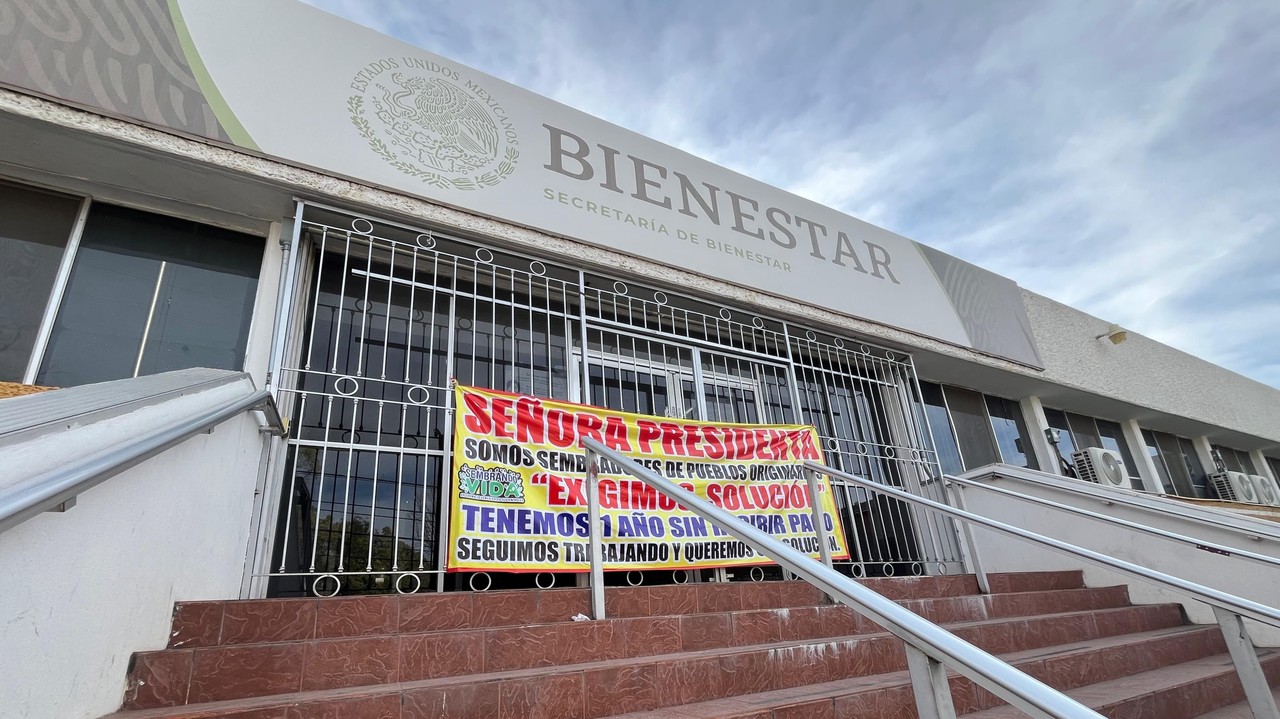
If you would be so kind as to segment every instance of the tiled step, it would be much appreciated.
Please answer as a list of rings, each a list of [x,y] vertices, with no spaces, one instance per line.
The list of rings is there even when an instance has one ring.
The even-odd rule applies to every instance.
[[[406,705],[424,702],[429,706],[450,707],[448,717],[491,717],[491,704],[510,693],[535,700],[538,705],[568,701],[594,718],[617,712],[619,707],[650,708],[708,701],[732,695],[792,687],[844,677],[863,676],[897,671],[906,667],[900,641],[886,633],[817,641],[795,641],[547,667],[410,682],[387,683],[352,689],[342,700],[349,701],[351,696],[370,697],[389,692],[403,695]],[[1182,622],[1178,605],[1160,605],[975,622],[953,626],[955,633],[995,653],[1032,649],[1075,640],[1176,627]],[[251,666],[236,677],[222,676],[218,685],[225,692],[263,695],[239,704],[242,708],[275,709],[290,703],[334,698],[323,691],[295,693],[303,686],[297,659],[282,663],[275,679],[264,665]],[[232,707],[208,705],[148,711],[121,716],[199,717],[204,710],[226,711]],[[232,695],[206,696],[193,680],[189,701],[232,699]],[[346,667],[342,672],[360,672],[360,667]],[[547,716],[579,716],[553,713]],[[263,680],[277,681],[269,687]]]
[[[587,589],[555,589],[368,596],[325,599],[302,598],[237,601],[185,602],[176,604],[169,648],[187,648],[467,628],[478,628],[567,621],[575,615],[589,613],[589,594]],[[610,588],[606,593],[606,614],[611,617],[631,617],[811,606],[826,603],[824,596],[810,584],[798,582],[738,582]],[[894,600],[965,596],[979,593],[973,575],[865,579],[861,583]],[[1084,588],[1081,571],[990,574],[993,593],[1029,592]]]
[[[1233,705],[1244,699],[1244,693],[1229,655],[1221,654],[1094,684],[1069,691],[1069,695],[1098,712],[1114,719],[1145,719],[1152,716],[1161,719],[1191,719],[1228,707],[1240,716],[1252,717],[1246,706],[1244,714],[1238,714],[1240,708]],[[1259,655],[1271,686],[1280,685],[1280,650],[1261,650]],[[1011,719],[1024,717],[1022,713],[1007,705],[971,714],[970,719]]]
[[[1235,704],[1215,710],[1200,717],[1200,719],[1254,719],[1254,715],[1247,702],[1242,701]],[[1280,690],[1273,692],[1273,698],[1280,707]]]
[[[842,604],[658,617],[647,616],[592,622],[576,622],[256,644],[241,644],[137,653],[131,662],[125,708],[146,708],[246,696],[250,690],[261,693],[332,688],[449,676],[784,641],[847,636],[882,631],[877,625]],[[1127,591],[1123,586],[982,596],[950,597],[903,601],[911,609],[937,623],[975,622],[1048,613],[1126,607]],[[983,630],[999,636],[1017,631],[1011,624]],[[253,678],[244,680],[246,668],[252,668]],[[297,672],[281,670],[298,666]]]
[[[699,717],[706,719],[912,719],[916,716],[912,686],[905,670],[881,675],[850,678],[675,707],[613,715],[610,719],[649,719]],[[1074,689],[1105,678],[1164,668],[1178,663],[1205,659],[1224,649],[1216,627],[1182,627],[1108,638],[1055,647],[1050,651],[1032,650],[1002,655],[1003,660],[1059,689]],[[952,672],[949,679],[957,713],[976,719],[989,716],[982,709],[1003,703],[1000,699]],[[1010,711],[1009,717],[1023,717],[1023,713],[1003,705],[997,712]],[[1141,716],[1164,719],[1159,713]]]

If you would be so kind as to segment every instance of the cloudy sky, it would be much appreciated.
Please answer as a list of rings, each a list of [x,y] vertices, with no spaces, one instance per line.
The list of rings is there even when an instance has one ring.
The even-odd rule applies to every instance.
[[[1219,2],[897,2],[767,2],[543,0],[529,1],[308,0],[313,4],[735,170],[818,201],[1001,273],[1030,289],[1275,386],[1280,386],[1280,3],[1270,0]]]

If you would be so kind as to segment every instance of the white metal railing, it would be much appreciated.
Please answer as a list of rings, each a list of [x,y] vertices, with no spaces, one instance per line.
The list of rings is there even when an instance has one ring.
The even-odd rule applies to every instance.
[[[57,467],[0,492],[0,533],[44,512],[72,506],[76,496],[120,473],[188,439],[246,411],[261,410],[266,416],[267,431],[282,435],[286,431],[269,391],[259,390],[247,395],[227,401],[214,408],[174,424],[135,438],[129,442],[94,453],[70,464]]]
[[[1234,595],[1072,544],[965,511],[961,499],[958,508],[913,495],[807,460],[804,465],[808,470],[827,475],[832,481],[879,492],[946,515],[962,522],[977,576],[982,586],[988,586],[972,534],[975,525],[1044,547],[1137,579],[1150,582],[1209,605],[1213,610],[1255,719],[1280,719],[1280,713],[1243,619],[1247,618],[1280,628],[1280,610]]]
[[[593,439],[582,439],[588,457],[587,496],[590,524],[592,609],[596,619],[604,618],[603,556],[597,483],[601,457],[608,459],[624,470],[793,573],[818,587],[828,595],[874,621],[905,642],[909,674],[921,719],[954,719],[956,714],[947,677],[947,668],[956,671],[1031,716],[1042,719],[1098,719],[1101,715],[988,653],[831,568],[829,552],[822,555],[826,563],[818,561],[746,523]],[[828,547],[819,502],[812,500],[821,548]],[[808,476],[810,495],[816,497],[817,475],[811,471]]]
[[[963,487],[973,487],[997,494],[1110,524],[1187,545],[1200,550],[1224,556],[1236,557],[1278,568],[1280,568],[1280,558],[1266,555],[1174,532],[1080,508],[1009,489],[1001,488],[973,480],[949,475],[945,475],[945,480]]]
[[[1101,503],[1119,505],[1154,514],[1168,512],[1168,508],[1158,506],[1153,503],[1174,502],[1173,495],[1154,495],[1144,492],[1133,492],[1111,488],[1104,494],[1097,492],[1099,485],[1009,465],[994,465],[990,467],[966,472],[965,480],[988,471],[1023,482],[1061,491],[1088,496]],[[1241,526],[1237,523],[1243,519],[1238,515],[1232,515],[1230,520],[1219,517],[1224,511],[1214,508],[1206,509],[1187,502],[1178,502],[1179,520],[1213,529],[1240,535],[1252,541],[1280,542],[1280,525],[1258,520],[1248,520],[1252,526]],[[948,475],[947,480],[958,479]]]

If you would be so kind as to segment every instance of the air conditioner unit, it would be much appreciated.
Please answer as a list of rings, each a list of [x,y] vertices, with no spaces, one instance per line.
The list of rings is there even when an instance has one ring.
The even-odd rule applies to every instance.
[[[1091,447],[1075,452],[1072,456],[1077,475],[1081,479],[1093,482],[1110,487],[1133,489],[1133,485],[1121,456],[1117,451]]]
[[[1259,503],[1272,506],[1280,506],[1280,488],[1275,481],[1266,476],[1258,475],[1251,475],[1250,477],[1257,491],[1258,499]]]
[[[1229,471],[1212,474],[1210,478],[1214,488],[1220,499],[1236,502],[1255,504],[1259,503],[1258,491],[1247,475],[1241,472]]]

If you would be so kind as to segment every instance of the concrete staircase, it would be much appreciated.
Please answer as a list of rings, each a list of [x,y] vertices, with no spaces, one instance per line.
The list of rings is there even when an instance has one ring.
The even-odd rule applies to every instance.
[[[915,718],[915,708],[900,641],[800,581],[609,588],[605,622],[571,620],[589,609],[586,589],[182,603],[176,606],[169,649],[135,654],[119,719],[223,717],[239,719],[427,719],[551,719],[693,717],[729,719]],[[973,576],[871,579],[864,583],[1111,717],[1178,719],[1202,716],[1240,717],[1243,695],[1217,626],[1186,625],[1178,605],[1132,606],[1125,587],[1085,588],[1076,571],[991,576],[993,594],[980,596]],[[952,677],[957,710],[976,719],[1022,715],[963,678]],[[1261,657],[1273,683],[1280,683],[1280,653],[1268,651]]]

